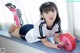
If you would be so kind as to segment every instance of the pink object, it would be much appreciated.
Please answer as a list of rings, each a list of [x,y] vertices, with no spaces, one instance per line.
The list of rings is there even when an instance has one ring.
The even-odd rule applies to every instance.
[[[63,33],[60,37],[60,41],[65,43],[65,45],[63,46],[59,45],[56,47],[61,48],[63,47],[66,51],[71,52],[76,48],[76,41],[75,40],[70,34],[66,33],[64,35]]]
[[[16,25],[19,26],[20,26],[20,22],[18,16],[19,15],[14,15],[14,20],[16,21]]]
[[[13,12],[14,18],[15,21],[17,26],[20,26],[20,22],[18,16],[16,12],[16,9],[12,8],[8,8],[11,9],[9,10]]]

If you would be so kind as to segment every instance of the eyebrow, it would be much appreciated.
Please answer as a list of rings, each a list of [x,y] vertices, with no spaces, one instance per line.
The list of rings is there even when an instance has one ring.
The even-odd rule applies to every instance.
[[[43,10],[43,12],[49,11],[53,11],[57,9],[51,8],[50,8],[48,9]]]

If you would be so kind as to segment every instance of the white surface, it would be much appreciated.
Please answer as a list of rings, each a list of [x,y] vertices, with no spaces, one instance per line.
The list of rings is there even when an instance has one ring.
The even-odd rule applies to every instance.
[[[12,37],[11,36],[8,32],[7,30],[3,29],[4,30],[0,30],[0,35],[8,37]]]

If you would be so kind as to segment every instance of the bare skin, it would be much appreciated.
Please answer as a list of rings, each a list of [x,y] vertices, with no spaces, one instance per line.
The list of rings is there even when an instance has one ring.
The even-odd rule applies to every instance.
[[[16,26],[12,25],[9,30],[9,33],[13,36],[17,38],[20,38],[19,31],[20,27],[18,26]]]

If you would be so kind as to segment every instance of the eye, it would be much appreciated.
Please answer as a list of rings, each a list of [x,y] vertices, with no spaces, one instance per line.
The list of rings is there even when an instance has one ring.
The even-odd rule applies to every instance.
[[[50,12],[48,11],[44,12],[48,14]]]
[[[55,10],[53,9],[50,11],[55,12]]]

